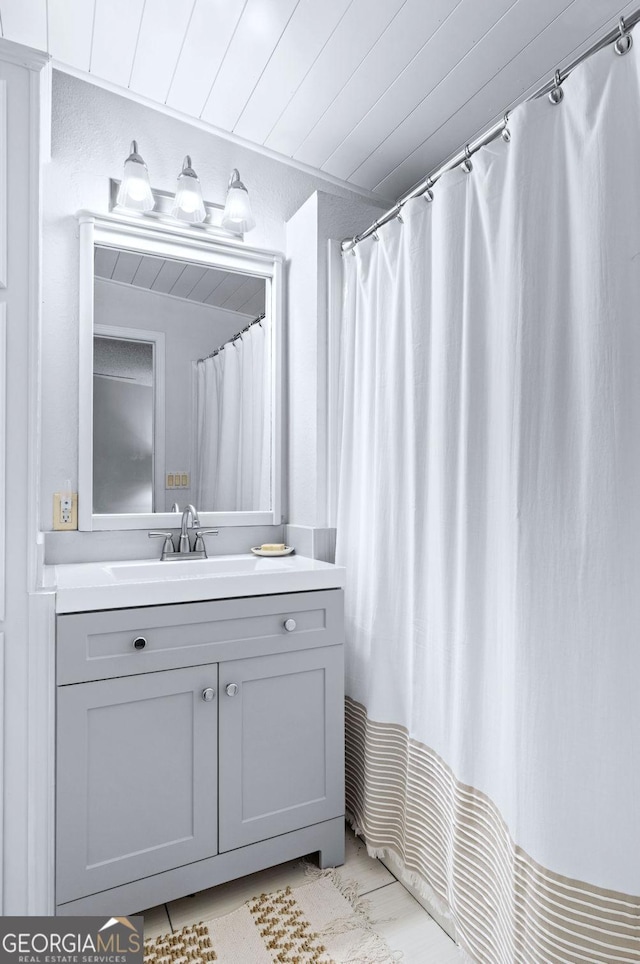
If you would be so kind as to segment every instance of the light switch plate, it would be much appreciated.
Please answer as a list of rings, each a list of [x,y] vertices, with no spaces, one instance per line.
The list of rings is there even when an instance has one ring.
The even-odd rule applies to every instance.
[[[66,510],[64,504],[65,499],[68,498],[68,493],[55,493],[53,500],[53,529],[57,531],[66,531],[77,530],[78,526],[77,517],[77,493],[71,493],[71,503],[70,508]]]

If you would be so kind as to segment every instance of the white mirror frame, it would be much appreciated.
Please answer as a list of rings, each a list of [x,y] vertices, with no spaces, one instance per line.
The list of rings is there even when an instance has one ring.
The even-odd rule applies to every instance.
[[[272,420],[271,475],[272,506],[270,510],[233,512],[198,511],[202,527],[278,525],[283,522],[282,509],[282,330],[282,287],[284,254],[246,246],[241,242],[223,241],[170,225],[144,223],[139,220],[81,211],[78,215],[80,240],[79,315],[79,440],[78,463],[78,528],[82,531],[177,528],[180,517],[170,512],[120,514],[93,514],[93,348],[94,326],[94,250],[96,245],[115,247],[133,252],[189,261],[264,278],[266,285],[266,313],[270,322],[271,344],[271,402]]]

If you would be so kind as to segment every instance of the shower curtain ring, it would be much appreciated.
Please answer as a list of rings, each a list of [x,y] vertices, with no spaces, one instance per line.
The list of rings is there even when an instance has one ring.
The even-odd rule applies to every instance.
[[[357,256],[356,255],[357,235],[352,238],[352,246],[350,250],[353,257]]]
[[[552,104],[556,105],[560,103],[565,95],[561,85],[562,81],[560,71],[556,69],[554,79],[554,86],[549,93],[549,99]]]
[[[379,234],[378,236],[377,225],[372,232],[372,236],[375,241],[379,241],[380,239]]]
[[[471,153],[468,143],[464,149],[465,154],[465,158],[461,165],[462,169],[468,174],[472,172],[473,166],[471,159]]]
[[[625,24],[624,18],[621,15],[618,26],[620,35],[614,43],[614,49],[616,54],[621,56],[625,54],[630,50],[633,43],[632,35],[628,31]]]
[[[427,180],[426,188],[423,194],[424,199],[428,202],[433,201],[434,197],[433,191],[431,190],[432,182],[430,177]]]
[[[402,205],[398,203],[396,215],[395,216],[400,223],[403,224],[404,222],[401,212],[402,210]]]
[[[511,133],[508,128],[509,111],[504,114],[504,125],[501,134],[502,139],[507,143],[511,141]]]

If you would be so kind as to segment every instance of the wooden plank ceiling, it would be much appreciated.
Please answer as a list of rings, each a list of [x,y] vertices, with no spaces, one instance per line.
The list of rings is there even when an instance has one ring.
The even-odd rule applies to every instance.
[[[107,247],[96,247],[94,261],[95,277],[129,285],[223,309],[240,315],[239,323],[247,323],[265,311],[265,281],[261,279],[195,264],[134,253]]]
[[[226,131],[288,160],[387,198],[397,197],[566,62],[637,3],[618,0],[159,0],[0,0],[0,28],[6,38],[50,51],[56,65],[118,87]]]

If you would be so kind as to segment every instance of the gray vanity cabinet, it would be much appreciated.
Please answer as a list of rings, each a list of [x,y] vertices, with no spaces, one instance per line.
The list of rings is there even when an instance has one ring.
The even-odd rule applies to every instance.
[[[129,914],[305,854],[319,852],[321,866],[341,864],[344,858],[343,592],[338,589],[59,615],[57,623],[57,778],[56,905],[58,914]]]
[[[215,701],[202,699],[203,692],[217,694],[217,664],[59,687],[58,697],[57,851],[65,857],[57,862],[57,901],[65,902],[182,865],[217,852],[217,709]]]
[[[343,805],[342,743],[343,669],[341,647],[327,647],[297,652],[227,662],[220,665],[220,799],[219,850],[223,852],[319,822],[340,812]]]

